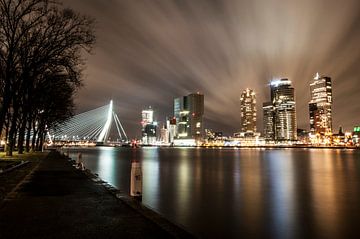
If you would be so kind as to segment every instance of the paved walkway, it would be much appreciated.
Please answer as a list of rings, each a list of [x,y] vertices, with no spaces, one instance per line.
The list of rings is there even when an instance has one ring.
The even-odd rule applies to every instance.
[[[144,216],[144,214],[134,209],[122,200],[118,199],[104,187],[90,179],[84,173],[74,169],[69,161],[62,157],[56,152],[51,152],[47,158],[41,162],[32,174],[28,176],[14,192],[7,196],[6,200],[0,203],[0,238],[59,238],[63,239],[80,238],[191,238],[189,234],[173,225],[165,225],[166,231],[156,223]]]

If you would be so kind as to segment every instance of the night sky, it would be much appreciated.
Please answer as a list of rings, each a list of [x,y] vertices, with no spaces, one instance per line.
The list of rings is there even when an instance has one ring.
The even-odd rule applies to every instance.
[[[257,94],[258,126],[262,131],[262,103],[269,100],[269,81],[281,77],[289,78],[295,87],[297,108],[298,128],[309,129],[308,103],[310,99],[309,84],[316,72],[332,77],[334,102],[333,109],[334,130],[337,130],[340,125],[349,130],[360,122],[360,0],[236,0],[232,1],[210,0],[64,0],[64,5],[69,6],[81,13],[94,17],[97,22],[97,41],[93,55],[86,55],[87,63],[84,73],[84,86],[76,97],[77,112],[82,112],[107,104],[112,98],[116,106],[116,110],[128,134],[132,137],[140,135],[141,110],[150,104],[157,112],[158,120],[163,122],[165,115],[172,115],[173,98],[199,91],[205,94],[205,127],[231,134],[240,130],[240,93],[247,87],[255,90]]]

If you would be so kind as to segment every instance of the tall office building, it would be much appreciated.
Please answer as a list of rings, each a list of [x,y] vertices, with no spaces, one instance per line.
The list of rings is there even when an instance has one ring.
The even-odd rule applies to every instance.
[[[271,138],[273,131],[273,139],[278,142],[285,141],[295,141],[297,138],[296,106],[295,102],[294,89],[291,85],[291,81],[287,79],[282,79],[280,80],[273,81],[270,83],[271,95],[271,103],[265,103],[263,107],[264,117],[264,128],[265,138]]]
[[[321,76],[317,73],[315,77],[313,82],[311,82],[310,87],[311,100],[309,103],[310,127],[310,132],[313,134],[318,134],[323,135],[332,133],[332,88],[331,77]]]
[[[142,122],[141,120],[142,128],[142,143],[145,144],[154,144],[156,141],[157,127],[157,123],[158,122],[154,121],[154,112],[150,105],[147,109],[142,110]]]
[[[170,142],[169,137],[169,130],[166,126],[165,123],[162,128],[160,130],[160,141],[163,143],[168,144]]]
[[[176,127],[177,131],[176,134],[176,138],[188,138],[189,134],[188,132],[189,118],[188,101],[187,97],[185,96],[174,99],[174,115],[176,123]]]
[[[254,91],[250,89],[247,89],[242,92],[240,99],[241,111],[241,132],[245,133],[246,134],[252,134],[256,132],[256,96]]]
[[[274,108],[274,114],[275,118],[274,125],[275,141],[293,141],[297,139],[297,130],[296,113],[296,109],[294,89],[291,85],[291,81],[287,79],[282,79],[279,81],[273,81],[271,84],[271,92],[272,100]]]
[[[199,93],[194,93],[186,96],[181,97],[174,99],[174,115],[176,120],[177,130],[177,138],[182,139],[193,139],[200,140],[203,136],[203,125],[204,103],[204,95]]]
[[[168,129],[169,137],[169,143],[173,143],[174,141],[174,139],[176,135],[177,129],[176,122],[176,118],[174,117],[168,117],[166,121],[166,128]]]
[[[274,129],[274,108],[272,102],[265,102],[267,103],[263,103],[263,121],[264,139],[267,141],[273,141],[275,140]]]

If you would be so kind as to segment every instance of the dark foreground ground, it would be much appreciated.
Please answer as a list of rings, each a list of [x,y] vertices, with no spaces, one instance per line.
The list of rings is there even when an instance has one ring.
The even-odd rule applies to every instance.
[[[104,187],[104,183],[88,174],[78,170],[71,166],[71,162],[57,152],[50,152],[46,158],[32,163],[8,173],[8,175],[0,174],[0,185],[8,191],[0,202],[0,238],[60,238],[64,239],[75,238],[190,238],[193,237],[182,229],[125,196],[116,192],[112,189]],[[21,182],[15,185],[16,180]],[[26,177],[25,172],[30,172]],[[13,189],[9,190],[10,184]]]

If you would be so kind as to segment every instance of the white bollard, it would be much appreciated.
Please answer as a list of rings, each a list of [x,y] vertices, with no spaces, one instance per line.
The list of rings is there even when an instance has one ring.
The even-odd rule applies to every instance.
[[[142,169],[140,163],[137,161],[132,161],[131,166],[131,176],[130,195],[133,197],[135,197],[140,200],[142,199]]]

